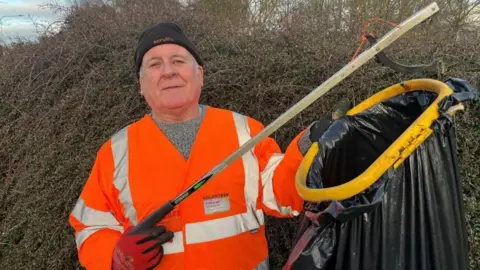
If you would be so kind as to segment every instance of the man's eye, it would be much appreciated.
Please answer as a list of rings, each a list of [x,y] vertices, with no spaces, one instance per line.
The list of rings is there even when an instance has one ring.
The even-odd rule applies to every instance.
[[[154,67],[159,65],[159,63],[152,63],[151,62],[150,67]]]

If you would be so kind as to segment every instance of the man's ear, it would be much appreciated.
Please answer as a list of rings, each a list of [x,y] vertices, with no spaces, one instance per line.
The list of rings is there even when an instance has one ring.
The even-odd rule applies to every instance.
[[[140,93],[143,97],[144,93],[142,89],[142,82],[140,77],[139,76],[138,80],[140,91]]]
[[[203,87],[204,75],[203,67],[199,65],[198,66],[198,74],[200,81],[201,87]]]

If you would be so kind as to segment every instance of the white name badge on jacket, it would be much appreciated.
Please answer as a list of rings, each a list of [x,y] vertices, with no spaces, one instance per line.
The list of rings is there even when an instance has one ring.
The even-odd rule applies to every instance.
[[[229,195],[225,193],[226,194],[218,194],[209,196],[205,196],[203,202],[205,213],[206,215],[211,214],[222,212],[225,212],[230,210],[230,204]]]

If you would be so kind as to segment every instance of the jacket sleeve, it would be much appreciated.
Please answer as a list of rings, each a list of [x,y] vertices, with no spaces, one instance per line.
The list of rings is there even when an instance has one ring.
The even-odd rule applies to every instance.
[[[114,195],[113,184],[108,184],[113,182],[113,163],[108,145],[103,146],[97,155],[93,168],[81,193],[69,217],[69,223],[73,227],[75,234],[75,240],[80,264],[87,269],[111,269],[111,265],[114,248],[124,230],[121,223],[122,218],[113,213],[118,213],[114,208]]]
[[[295,185],[295,175],[303,157],[298,148],[297,143],[304,131],[301,131],[292,141],[283,154],[278,144],[273,138],[269,137],[258,143],[255,149],[255,156],[257,157],[260,168],[261,180],[261,192],[260,197],[262,202],[264,212],[269,215],[283,218],[287,218],[299,215],[303,208],[304,201],[298,194]],[[263,129],[263,125],[255,120],[249,119],[252,136],[254,136]]]

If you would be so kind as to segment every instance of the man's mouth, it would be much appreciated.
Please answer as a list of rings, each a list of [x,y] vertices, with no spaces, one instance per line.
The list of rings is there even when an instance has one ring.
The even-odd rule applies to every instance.
[[[169,87],[165,87],[161,90],[172,90],[183,86],[167,86]]]

